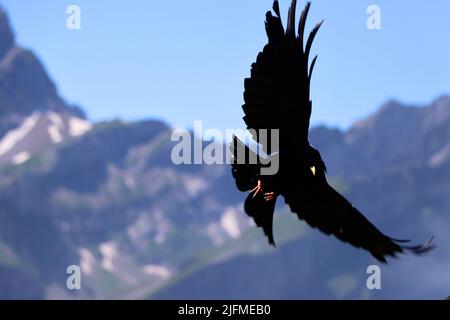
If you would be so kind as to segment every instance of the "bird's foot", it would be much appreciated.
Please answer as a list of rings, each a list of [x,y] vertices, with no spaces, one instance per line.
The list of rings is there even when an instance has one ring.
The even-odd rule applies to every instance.
[[[266,201],[270,201],[274,200],[277,196],[278,195],[274,192],[267,192],[269,193],[265,193],[264,196],[264,200]]]
[[[254,193],[253,194],[252,198],[255,198],[258,193],[261,192],[262,192],[262,185],[261,180],[258,180],[257,185],[255,188],[250,191],[250,193]]]

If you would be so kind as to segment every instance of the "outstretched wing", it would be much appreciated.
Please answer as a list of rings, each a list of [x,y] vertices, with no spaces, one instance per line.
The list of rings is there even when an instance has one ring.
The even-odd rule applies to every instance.
[[[250,78],[245,79],[244,103],[243,108],[245,115],[244,119],[249,129],[256,131],[255,140],[262,144],[265,152],[271,152],[267,142],[258,137],[258,129],[280,129],[280,135],[295,137],[296,143],[306,143],[307,141],[311,111],[310,90],[310,81],[317,55],[313,60],[309,68],[309,54],[315,36],[320,27],[321,23],[317,24],[309,36],[305,47],[303,39],[306,20],[310,6],[309,2],[302,13],[297,33],[295,29],[295,20],[296,0],[293,0],[289,12],[288,23],[286,33],[283,27],[281,19],[278,1],[274,2],[273,8],[275,16],[269,11],[266,16],[266,30],[269,42],[258,56],[256,61],[252,66]]]
[[[418,254],[422,254],[434,248],[431,244],[431,239],[423,245],[409,247],[400,244],[409,241],[405,240],[397,240],[384,235],[347,200],[335,190],[324,180],[312,188],[308,195],[301,198],[301,204],[298,195],[294,191],[284,195],[287,202],[293,212],[297,213],[300,219],[304,220],[311,226],[318,229],[328,235],[334,235],[343,242],[347,242],[356,247],[364,249],[368,251],[378,260],[385,263],[386,261],[385,257],[390,256],[395,257],[397,253],[401,253],[406,250]]]

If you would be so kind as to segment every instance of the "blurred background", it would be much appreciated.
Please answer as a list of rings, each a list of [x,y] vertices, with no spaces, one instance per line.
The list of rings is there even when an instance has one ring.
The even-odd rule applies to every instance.
[[[382,267],[381,291],[367,289],[367,266],[377,263],[367,254],[307,227],[279,201],[274,230],[278,248],[273,250],[242,210],[244,195],[236,191],[228,165],[173,165],[170,155],[173,145],[170,139],[173,127],[192,128],[194,121],[202,120],[205,128],[231,129],[244,128],[242,109],[243,79],[249,75],[250,66],[265,43],[264,14],[272,6],[272,0],[184,1],[159,2],[153,1],[43,1],[2,0],[0,10],[0,298],[49,299],[367,299],[443,299],[450,294],[450,163],[450,49],[448,40],[450,2],[441,0],[419,5],[404,1],[313,1],[308,27],[325,18],[313,50],[319,54],[312,85],[313,111],[311,142],[319,148],[329,168],[329,181],[385,233],[397,238],[410,238],[419,243],[434,234],[438,248],[426,257],[403,256]],[[81,291],[66,288],[67,266],[78,265],[81,270]],[[367,26],[369,4],[380,8],[381,29],[370,30]],[[80,28],[68,28],[75,16],[69,5],[77,5]],[[290,1],[280,1],[284,17]]]

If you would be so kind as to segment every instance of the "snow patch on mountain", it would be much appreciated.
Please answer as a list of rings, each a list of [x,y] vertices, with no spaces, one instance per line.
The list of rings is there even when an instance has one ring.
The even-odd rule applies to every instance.
[[[80,118],[74,117],[70,117],[68,121],[69,125],[69,132],[70,136],[75,137],[81,136],[92,129],[92,124],[85,120]]]
[[[35,126],[39,118],[39,113],[35,112],[30,116],[25,119],[22,123],[22,125],[17,128],[10,131],[0,140],[0,157],[6,154],[11,150],[22,140],[28,135]]]
[[[232,208],[227,208],[223,215],[222,215],[220,223],[222,227],[225,231],[231,238],[236,239],[240,237],[241,235],[241,231],[238,218],[240,217],[240,214],[236,209]]]
[[[105,242],[107,243],[103,243],[99,246],[99,250],[102,255],[102,257],[101,266],[108,271],[113,272],[115,269],[115,261],[118,256],[118,252],[116,244],[113,242]]]
[[[171,274],[170,270],[167,267],[158,265],[152,265],[147,265],[142,268],[143,273],[147,275],[160,277],[161,278],[166,279],[170,278]]]
[[[215,246],[219,246],[223,244],[230,239],[239,239],[247,228],[251,226],[253,222],[247,217],[240,206],[235,207],[231,206],[226,208],[218,221],[210,223],[206,228],[206,233],[212,242]]]
[[[29,152],[25,151],[19,153],[12,158],[12,164],[17,165],[23,164],[24,163],[29,160],[30,156],[31,156]]]
[[[94,256],[91,252],[91,251],[85,248],[82,248],[78,250],[80,257],[80,265],[82,272],[88,275],[90,275],[93,273],[95,264],[96,264],[96,260]]]
[[[450,144],[449,144],[434,154],[433,154],[429,160],[429,166],[433,168],[438,167],[448,159],[450,155]]]
[[[6,133],[0,140],[0,164],[10,163],[17,165],[24,163],[35,153],[48,146],[61,143],[67,139],[75,137],[79,137],[91,130],[92,126],[88,121],[65,113],[59,113],[52,111],[44,113],[40,112],[35,112],[29,116],[23,119],[20,125]]]

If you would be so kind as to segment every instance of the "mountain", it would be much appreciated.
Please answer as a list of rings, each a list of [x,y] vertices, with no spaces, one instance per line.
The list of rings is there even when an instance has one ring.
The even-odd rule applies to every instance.
[[[421,241],[434,234],[439,248],[427,257],[406,257],[391,261],[389,266],[382,266],[384,290],[373,292],[365,287],[367,265],[376,264],[368,254],[325,236],[301,223],[280,202],[275,225],[275,237],[280,246],[275,250],[269,247],[260,231],[247,219],[242,209],[243,194],[237,192],[227,166],[190,165],[178,166],[171,162],[171,128],[162,122],[146,121],[131,123],[117,121],[97,124],[82,136],[43,150],[21,165],[5,165],[0,168],[0,236],[0,277],[3,297],[66,298],[301,298],[438,298],[448,293],[448,266],[450,261],[446,248],[449,243],[446,231],[449,226],[450,159],[446,151],[450,135],[450,98],[444,96],[426,107],[411,107],[391,102],[381,108],[379,112],[345,131],[323,127],[313,129],[311,134],[314,144],[320,148],[329,166],[329,175],[331,182],[384,231],[393,236]],[[83,273],[83,290],[74,293],[65,288],[65,268],[72,264],[80,265]],[[385,144],[379,137],[386,134],[386,123],[397,118],[396,130]],[[380,164],[366,171],[366,160]],[[414,140],[403,138],[409,131]],[[22,291],[25,282],[29,291]]]
[[[51,143],[59,143],[67,137],[77,136],[82,134],[90,129],[90,125],[85,119],[85,115],[80,108],[68,105],[59,95],[54,84],[47,74],[43,66],[36,56],[30,51],[17,46],[6,14],[0,7],[0,163],[21,163],[25,161],[36,151]]]
[[[41,63],[33,53],[17,46],[6,13],[0,9],[0,186],[0,298],[144,297],[184,268],[198,263],[198,256],[214,249],[216,244],[221,244],[240,235],[241,230],[250,226],[240,210],[238,192],[229,193],[231,180],[224,180],[226,169],[197,166],[189,167],[174,166],[170,159],[171,148],[170,137],[172,129],[162,122],[152,121],[129,123],[118,121],[93,124],[86,120],[82,110],[67,104],[60,96]],[[85,280],[82,292],[69,292],[65,286],[66,268],[73,264],[80,265]]]
[[[390,169],[395,170],[409,166],[437,166],[447,158],[450,146],[448,139],[449,130],[448,123],[450,117],[449,102],[449,97],[441,97],[435,101],[428,107],[405,106],[395,101],[388,102],[380,108],[379,112],[353,125],[347,133],[325,130],[316,130],[317,133],[313,133],[313,138],[316,142],[324,147],[334,149],[330,155],[333,161],[329,161],[331,170],[335,170],[352,176],[374,174],[382,170]],[[355,156],[351,162],[341,156],[340,152],[345,154],[355,152]]]
[[[0,59],[4,59],[3,58],[7,53],[14,45],[14,35],[11,29],[6,12],[2,9],[0,7]]]
[[[137,291],[150,292],[168,278],[187,267],[198,263],[198,259],[223,243],[240,235],[241,229],[250,226],[239,208],[239,195],[235,192],[228,192],[233,186],[225,167],[179,166],[172,164],[170,157],[172,145],[170,141],[171,128],[155,120],[136,123],[117,122],[97,124],[92,130],[79,138],[43,151],[22,165],[1,168],[0,219],[9,223],[0,225],[1,242],[4,252],[8,252],[7,268],[0,273],[9,279],[20,270],[25,271],[30,265],[36,269],[35,287],[42,289],[36,297],[56,297],[66,284],[54,275],[63,274],[66,266],[73,264],[80,265],[85,276],[87,289],[81,292],[82,297],[127,297]],[[13,284],[2,292],[15,292]]]
[[[168,124],[153,120],[134,122],[117,121],[89,123],[81,109],[69,105],[61,98],[42,65],[32,52],[17,47],[6,14],[0,9],[0,298],[51,299],[108,298],[140,299],[183,298],[287,298],[362,299],[369,298],[444,298],[450,290],[448,245],[450,174],[450,97],[441,97],[427,106],[407,106],[391,100],[376,113],[344,131],[323,126],[311,130],[311,141],[320,149],[328,165],[330,181],[385,232],[392,236],[422,241],[433,233],[439,248],[427,257],[404,257],[382,267],[382,291],[371,291],[366,288],[367,266],[375,263],[368,254],[325,236],[303,224],[279,201],[274,227],[278,248],[270,248],[262,234],[245,215],[242,204],[245,195],[237,192],[228,165],[175,165],[170,157],[175,143],[171,141],[172,128]],[[66,268],[71,265],[81,266],[81,290],[68,290]]]

